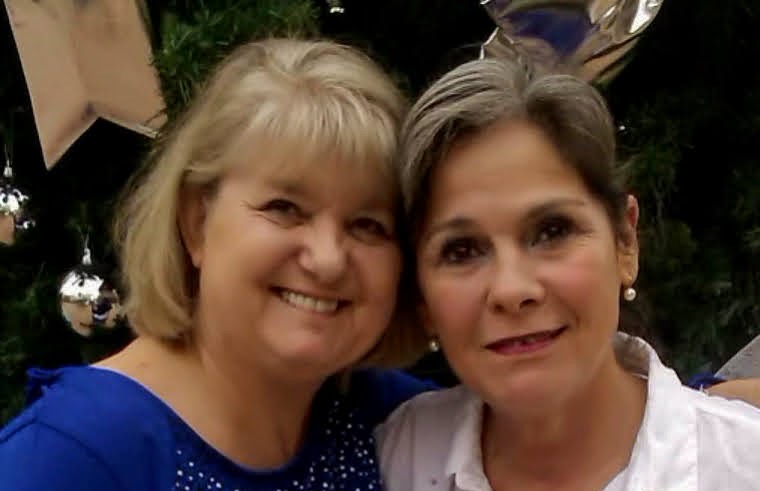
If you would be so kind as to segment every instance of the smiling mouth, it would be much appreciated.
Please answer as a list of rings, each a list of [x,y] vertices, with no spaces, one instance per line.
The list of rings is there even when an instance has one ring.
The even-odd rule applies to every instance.
[[[506,338],[497,341],[486,345],[486,349],[505,355],[522,354],[535,352],[543,349],[551,345],[560,336],[565,332],[568,326],[563,326],[557,329],[538,332],[525,335]]]
[[[296,291],[283,288],[274,288],[273,290],[279,298],[289,305],[295,308],[306,311],[324,314],[329,314],[334,313],[339,309],[348,304],[348,302],[343,300],[331,299],[312,296]]]

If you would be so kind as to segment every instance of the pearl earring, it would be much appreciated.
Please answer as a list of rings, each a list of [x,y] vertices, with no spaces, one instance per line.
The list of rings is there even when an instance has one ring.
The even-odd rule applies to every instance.
[[[627,302],[631,302],[636,299],[637,295],[637,291],[632,287],[627,287],[623,292],[623,297]]]
[[[429,342],[429,350],[432,352],[438,352],[440,349],[440,345],[437,339],[436,338],[432,338]]]

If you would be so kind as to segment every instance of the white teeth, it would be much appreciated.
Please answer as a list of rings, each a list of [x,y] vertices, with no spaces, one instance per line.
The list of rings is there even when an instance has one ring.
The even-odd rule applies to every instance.
[[[320,299],[295,292],[287,290],[282,290],[280,295],[283,300],[296,307],[321,313],[326,313],[333,312],[337,309],[339,301],[335,300],[330,300]]]
[[[519,345],[524,346],[532,344],[536,342],[540,339],[544,337],[543,336],[536,334],[527,336],[521,338],[516,341]]]

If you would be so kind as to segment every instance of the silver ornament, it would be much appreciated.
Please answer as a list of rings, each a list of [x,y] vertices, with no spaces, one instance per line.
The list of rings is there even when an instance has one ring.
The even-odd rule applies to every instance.
[[[482,46],[481,57],[505,57],[538,63],[542,66],[550,69],[561,68],[589,81],[605,81],[615,76],[627,61],[625,56],[635,44],[641,34],[651,23],[659,11],[664,0],[481,0],[480,2],[498,27]]]
[[[26,209],[29,197],[13,185],[12,180],[12,171],[10,166],[6,165],[2,178],[0,178],[0,243],[8,245],[13,245],[17,238],[17,232],[26,230],[34,226],[34,221],[29,218]]]
[[[92,270],[89,250],[85,249],[82,264],[66,274],[59,289],[59,297],[62,315],[73,330],[84,337],[90,337],[96,328],[110,329],[115,327],[121,318],[121,305],[118,293],[104,278]]]
[[[332,14],[342,14],[346,11],[342,5],[342,1],[340,0],[327,0],[327,1],[329,8],[329,13]]]

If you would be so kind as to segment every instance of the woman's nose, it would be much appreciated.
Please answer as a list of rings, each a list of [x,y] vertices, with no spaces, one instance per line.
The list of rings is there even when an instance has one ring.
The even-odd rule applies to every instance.
[[[318,281],[325,284],[333,284],[339,281],[346,272],[348,261],[344,233],[339,225],[327,222],[315,223],[307,238],[301,257],[301,265],[307,271]]]
[[[494,268],[488,288],[487,302],[490,310],[499,313],[510,313],[515,314],[519,313],[529,306],[539,303],[544,297],[544,288],[535,273],[535,269],[530,258],[526,257],[520,252],[518,247],[504,247],[497,249],[494,260]]]

